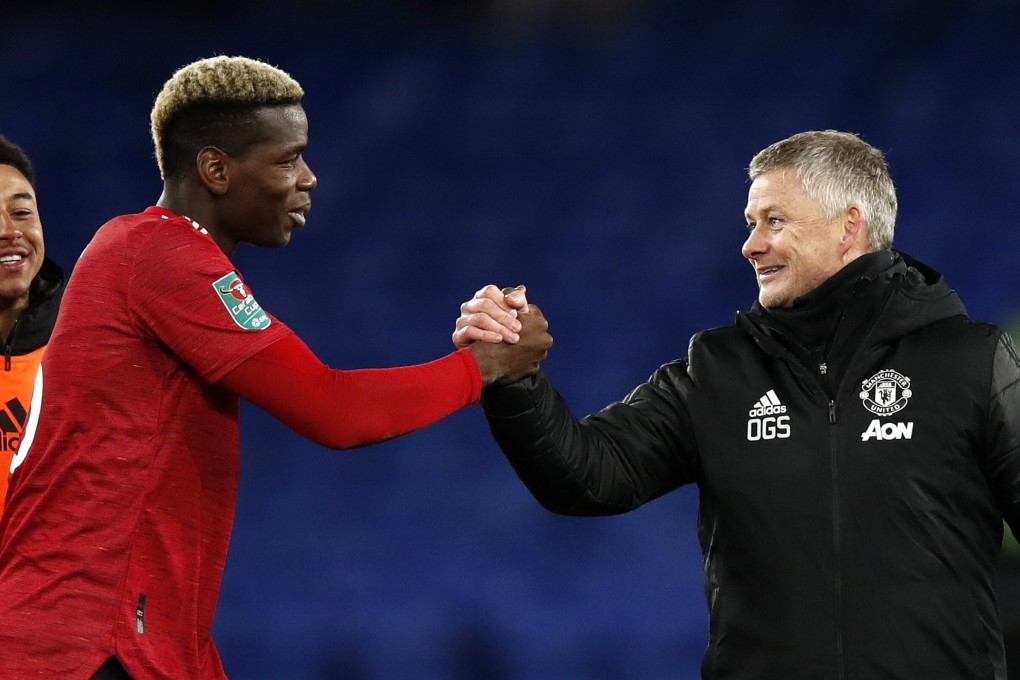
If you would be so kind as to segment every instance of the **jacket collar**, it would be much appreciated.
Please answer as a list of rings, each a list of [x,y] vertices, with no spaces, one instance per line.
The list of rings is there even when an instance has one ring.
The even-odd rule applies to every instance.
[[[14,355],[25,354],[46,345],[52,332],[56,319],[65,284],[64,272],[56,262],[46,257],[40,270],[31,283],[30,290],[29,306],[18,319],[12,333],[12,337],[7,339]]]
[[[798,320],[804,318],[808,332],[821,326],[823,320],[831,329],[848,322],[849,327],[866,329],[857,340],[870,346],[885,345],[898,338],[941,319],[966,314],[966,309],[957,294],[946,284],[942,275],[933,268],[900,251],[893,250],[886,253],[874,253],[886,259],[869,259],[855,267],[853,262],[816,289],[796,301],[794,314],[769,312],[756,303],[747,314],[738,313],[737,322],[761,342],[773,343],[778,339],[792,337],[807,347],[816,344],[817,336],[807,338],[798,328]],[[827,339],[828,346],[840,342],[837,337]]]

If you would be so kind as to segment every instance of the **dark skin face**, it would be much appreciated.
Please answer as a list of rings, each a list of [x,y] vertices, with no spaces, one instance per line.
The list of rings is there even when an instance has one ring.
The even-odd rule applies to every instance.
[[[282,107],[267,107],[256,111],[256,141],[243,155],[233,156],[214,146],[205,147],[197,154],[195,174],[166,185],[158,205],[195,220],[201,224],[229,257],[241,242],[263,247],[281,247],[289,242],[292,231],[305,223],[305,214],[311,207],[310,192],[318,182],[302,155],[308,144],[308,122],[303,108],[296,104]]]
[[[0,331],[6,337],[18,315],[28,306],[30,285],[42,265],[44,257],[43,231],[33,187],[21,172],[12,166],[0,163]]]

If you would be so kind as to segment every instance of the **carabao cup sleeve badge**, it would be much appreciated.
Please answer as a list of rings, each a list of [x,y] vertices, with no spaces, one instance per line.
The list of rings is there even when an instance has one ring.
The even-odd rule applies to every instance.
[[[245,330],[262,330],[270,326],[271,320],[258,303],[238,275],[234,272],[230,272],[211,284],[236,325]]]

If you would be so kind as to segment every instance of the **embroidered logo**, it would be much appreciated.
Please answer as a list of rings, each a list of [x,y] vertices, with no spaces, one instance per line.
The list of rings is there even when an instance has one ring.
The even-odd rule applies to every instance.
[[[211,284],[234,321],[240,327],[247,330],[262,330],[270,326],[271,320],[258,303],[240,278],[235,272],[231,272]]]
[[[786,406],[781,403],[774,390],[770,389],[756,402],[748,412],[747,433],[747,441],[767,440],[781,438],[789,438],[791,433],[790,418],[786,413]]]
[[[912,395],[909,378],[891,369],[886,369],[879,372],[870,378],[862,382],[862,388],[859,395],[865,408],[876,415],[883,416],[891,415],[900,411],[907,406],[907,402]]]
[[[863,382],[859,396],[865,408],[872,413],[884,417],[894,414],[905,408],[912,394],[909,378],[892,369],[884,369]],[[876,417],[870,422],[868,427],[861,435],[862,442],[874,439],[879,441],[908,439],[912,439],[913,422],[883,422]]]

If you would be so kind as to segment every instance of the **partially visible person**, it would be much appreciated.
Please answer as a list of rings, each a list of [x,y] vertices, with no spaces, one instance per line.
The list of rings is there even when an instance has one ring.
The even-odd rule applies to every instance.
[[[60,267],[45,255],[43,229],[38,207],[33,166],[26,152],[5,137],[0,136],[0,339],[3,349],[3,366],[0,372],[0,516],[3,511],[11,462],[21,442],[37,370],[52,332],[64,286],[64,277]]]
[[[998,327],[970,319],[958,296],[936,270],[892,248],[898,201],[883,153],[855,135],[831,130],[797,134],[763,149],[751,161],[743,256],[754,269],[759,299],[732,324],[693,336],[685,358],[668,362],[621,400],[578,420],[543,372],[513,384],[487,387],[482,402],[492,433],[520,477],[544,508],[567,515],[609,515],[627,512],[685,485],[699,486],[699,526],[710,633],[700,672],[705,680],[818,678],[873,679],[1006,680],[1006,665],[995,584],[1004,522],[1020,530],[1020,362],[1012,339]],[[487,286],[463,306],[453,338],[458,347],[479,340],[502,342],[500,317],[527,304],[523,293]],[[546,323],[533,305],[530,313],[520,313],[522,342],[545,331]]]
[[[308,126],[299,83],[278,68],[244,57],[213,57],[187,65],[170,78],[156,98],[150,121],[164,189],[157,203],[140,213],[115,217],[99,229],[75,266],[39,377],[25,439],[13,463],[8,509],[0,528],[0,678],[219,680],[226,677],[211,632],[232,526],[239,474],[239,397],[253,402],[311,440],[335,449],[363,446],[418,430],[479,399],[482,386],[533,374],[549,345],[522,339],[510,354],[491,344],[456,351],[427,364],[346,372],[329,368],[279,319],[264,310],[230,259],[241,242],[271,248],[285,245],[304,223],[317,182],[303,155],[308,143]],[[515,312],[503,315],[505,337],[514,340]]]

